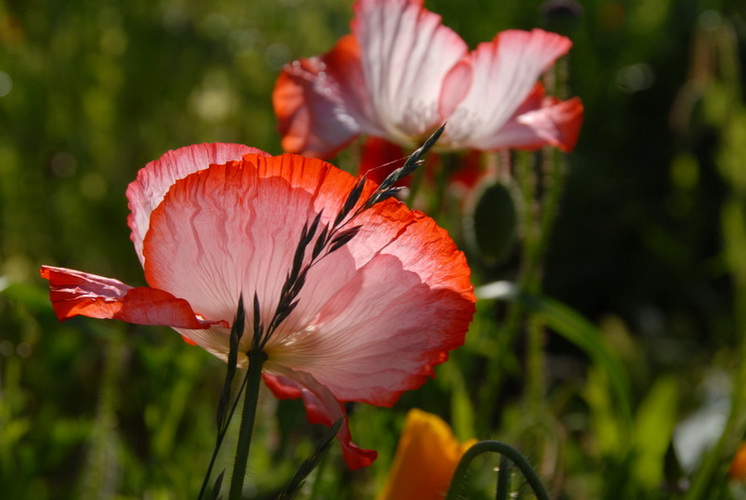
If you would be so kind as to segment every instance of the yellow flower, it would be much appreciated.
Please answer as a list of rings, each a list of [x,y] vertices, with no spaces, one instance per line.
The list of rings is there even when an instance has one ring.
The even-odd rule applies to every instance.
[[[376,500],[432,500],[444,498],[459,460],[466,450],[477,441],[471,440],[465,443],[459,443],[448,424],[437,416],[414,408],[408,413],[402,434],[391,469],[384,487]]]

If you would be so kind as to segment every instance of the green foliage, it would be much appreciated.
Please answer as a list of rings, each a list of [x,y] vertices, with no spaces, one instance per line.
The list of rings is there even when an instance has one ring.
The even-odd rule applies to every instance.
[[[299,498],[372,498],[387,475],[406,409],[416,406],[448,418],[459,438],[501,439],[522,450],[555,498],[744,498],[744,486],[726,479],[729,459],[746,431],[746,116],[743,68],[746,61],[746,14],[740,1],[695,0],[647,2],[583,1],[583,16],[564,24],[575,45],[558,72],[567,74],[567,93],[583,98],[586,119],[577,149],[565,161],[550,151],[499,159],[514,167],[516,192],[500,191],[485,210],[499,212],[494,219],[479,213],[479,232],[491,237],[488,258],[473,258],[476,285],[508,279],[519,292],[501,301],[482,300],[467,341],[420,391],[405,394],[393,409],[351,406],[351,429],[358,444],[379,449],[380,458],[370,470],[346,472],[335,445],[301,488]],[[35,0],[0,4],[0,485],[6,498],[193,498],[198,492],[214,445],[215,418],[225,366],[209,354],[183,343],[172,330],[92,320],[56,321],[37,270],[42,263],[83,269],[142,285],[142,271],[129,243],[124,192],[139,168],[169,149],[200,142],[241,142],[276,154],[281,151],[269,97],[280,66],[291,59],[325,52],[349,28],[350,0],[223,0],[199,3],[181,0],[72,2]],[[255,498],[274,498],[325,434],[307,423],[298,402],[277,402],[262,392],[246,483]],[[472,45],[492,38],[498,29],[543,27],[552,21],[539,13],[538,2],[460,2],[428,0],[427,4]],[[730,383],[729,412],[717,438],[694,456],[678,456],[674,431],[700,404],[695,389],[714,372]],[[461,199],[448,203],[432,203],[454,234],[461,234]],[[473,475],[476,493],[495,486]],[[235,448],[236,432],[229,431],[227,448]],[[490,219],[500,230],[489,234]]]

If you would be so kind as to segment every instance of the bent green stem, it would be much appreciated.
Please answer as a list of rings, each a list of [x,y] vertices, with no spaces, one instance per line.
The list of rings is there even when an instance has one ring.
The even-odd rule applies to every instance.
[[[462,457],[454,473],[453,478],[445,500],[456,500],[460,497],[460,493],[467,474],[468,469],[474,459],[481,454],[489,452],[496,452],[505,457],[511,462],[516,465],[532,489],[535,495],[538,500],[549,500],[549,496],[537,474],[526,460],[516,449],[505,443],[497,441],[482,441],[477,443],[467,450]],[[505,461],[501,460],[501,470],[505,465]],[[502,487],[498,487],[498,492],[502,493]]]
[[[267,359],[267,354],[259,349],[253,349],[248,353],[249,365],[246,377],[247,381],[245,388],[243,410],[236,454],[234,462],[229,495],[230,500],[241,500],[254,425],[255,423],[259,389],[263,364]]]

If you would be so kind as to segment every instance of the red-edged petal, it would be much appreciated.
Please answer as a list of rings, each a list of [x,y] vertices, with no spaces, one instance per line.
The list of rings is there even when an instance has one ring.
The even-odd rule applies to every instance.
[[[235,144],[214,143],[194,145],[168,151],[159,159],[149,163],[139,171],[136,180],[130,183],[126,192],[131,212],[128,221],[131,231],[131,238],[133,242],[139,259],[143,264],[142,243],[149,226],[150,213],[161,201],[174,182],[196,171],[208,168],[212,164],[222,164],[232,160],[239,160],[245,154],[250,153],[268,155],[256,148]]]
[[[284,281],[292,266],[294,253],[304,225],[311,222],[320,210],[324,210],[323,224],[329,224],[333,220],[356,181],[352,176],[323,161],[291,155],[268,157],[247,155],[243,161],[199,171],[175,183],[151,216],[150,229],[144,241],[145,273],[149,284],[183,298],[207,317],[232,318],[240,295],[250,304],[255,292],[258,296],[263,320],[268,323],[278,302]]]
[[[41,266],[40,275],[49,281],[50,295],[54,310],[60,321],[78,315],[103,319],[114,319],[144,325],[159,325],[192,329],[202,329],[218,324],[226,326],[223,321],[207,321],[197,316],[187,301],[177,298],[162,290],[143,287],[134,288],[116,280],[69,269],[47,266]]]
[[[579,98],[575,97],[565,101],[545,96],[543,86],[537,83],[535,90],[493,139],[490,145],[485,149],[500,149],[507,147],[526,149],[536,149],[546,145],[555,146],[566,152],[572,150],[577,142],[583,118],[583,105]]]
[[[362,401],[377,405],[392,405],[403,391],[417,388],[432,374],[434,366],[446,360],[450,350],[462,344],[474,311],[474,297],[465,258],[444,230],[423,214],[410,210],[397,201],[391,200],[375,206],[354,222],[363,226],[360,233],[343,248],[327,257],[310,272],[299,302],[298,316],[287,322],[286,327],[268,342],[267,351],[276,362],[311,374],[340,400]]]
[[[348,35],[339,40],[333,49],[325,55],[295,61],[285,66],[277,80],[272,95],[273,105],[282,138],[282,146],[285,151],[320,158],[328,158],[334,155],[360,133],[361,123],[365,122],[367,100],[360,62],[359,48],[354,36]]]
[[[307,373],[291,370],[286,367],[267,362],[264,378],[266,384],[279,399],[293,399],[302,398],[306,409],[308,419],[310,423],[331,426],[342,417],[344,420],[337,437],[342,449],[343,456],[349,468],[353,470],[371,465],[377,457],[377,452],[373,450],[362,449],[352,443],[347,416],[341,404],[336,400],[331,392]]]
[[[310,271],[298,298],[298,306],[269,340],[266,349],[272,361],[311,374],[341,399],[362,401],[390,406],[402,391],[419,387],[437,364],[446,360],[448,351],[461,344],[474,311],[474,298],[465,260],[445,231],[437,227],[433,220],[391,199],[365,212],[351,224],[362,225],[360,231],[347,245],[319,261]],[[276,157],[247,157],[240,163],[212,167],[178,180],[151,216],[151,227],[144,244],[146,278],[151,285],[183,298],[207,317],[232,318],[240,295],[248,301],[257,293],[263,324],[268,324],[275,310],[303,228],[323,209],[322,228],[334,220],[356,180],[350,175],[322,161],[287,155]],[[360,199],[364,201],[375,185],[368,183]],[[253,310],[246,321],[252,325]]]
[[[554,61],[570,49],[572,43],[566,37],[534,28],[531,32],[515,30],[502,31],[490,42],[480,44],[471,54],[471,63],[473,70],[473,80],[469,92],[449,116],[444,116],[448,121],[445,140],[454,148],[474,148],[482,150],[490,150],[514,146],[500,136],[502,129],[532,93],[539,76],[549,68]],[[456,85],[448,80],[462,78],[456,69],[447,78],[446,87]]]
[[[359,0],[355,5],[356,18],[352,22],[352,30],[360,44],[362,67],[369,96],[375,116],[370,116],[371,128],[362,130],[371,135],[383,136],[394,142],[409,146],[415,145],[419,139],[441,124],[439,108],[445,75],[469,53],[466,43],[453,31],[442,24],[440,16],[423,8],[421,1],[397,0]],[[464,92],[452,84],[448,89],[448,94]]]

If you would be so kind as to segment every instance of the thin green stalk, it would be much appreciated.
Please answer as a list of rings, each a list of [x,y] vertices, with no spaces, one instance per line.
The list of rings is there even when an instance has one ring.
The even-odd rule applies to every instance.
[[[441,164],[436,179],[436,183],[434,196],[430,210],[429,215],[437,219],[443,210],[446,196],[446,190],[450,179],[453,174],[459,167],[459,159],[457,155],[453,153],[441,155]]]
[[[221,427],[219,428],[215,446],[208,467],[207,471],[202,484],[198,499],[203,499],[208,487],[208,484],[211,477],[213,468],[216,462],[224,439],[227,433],[227,431],[240,399],[241,398],[237,398],[232,404],[228,415]],[[245,389],[248,377],[245,377],[238,390],[238,394],[241,394]]]
[[[497,333],[498,348],[488,367],[486,377],[487,383],[483,384],[480,393],[480,410],[477,415],[476,427],[479,434],[485,434],[490,432],[492,419],[497,406],[497,400],[504,382],[508,364],[505,360],[509,356],[513,356],[513,342],[521,326],[524,310],[523,305],[514,300],[508,304],[505,320]]]
[[[532,292],[538,292],[541,287],[541,267],[543,255],[544,241],[546,234],[542,225],[541,214],[546,208],[540,202],[547,201],[537,193],[539,184],[534,163],[536,157],[532,155],[521,155],[521,161],[517,163],[516,176],[523,196],[522,205],[522,220],[524,249],[522,273],[520,283],[521,289]],[[531,410],[537,413],[541,411],[541,406],[544,394],[544,329],[541,320],[532,316],[528,318],[527,343],[527,397]]]
[[[497,477],[496,500],[508,500],[510,492],[510,461],[507,456],[503,455],[502,454]]]
[[[537,415],[542,414],[542,410],[545,392],[545,372],[546,364],[544,351],[545,343],[545,325],[543,320],[539,317],[535,315],[531,315],[528,319],[526,366],[528,376],[527,387],[527,400],[530,411]]]
[[[316,473],[309,497],[308,498],[312,500],[318,498],[322,498],[321,492],[322,490],[322,479],[324,471],[327,461],[325,455],[321,460],[316,468]]]
[[[246,389],[243,396],[244,398],[243,413],[241,421],[239,437],[232,475],[229,496],[229,500],[241,500],[244,481],[256,415],[259,389],[263,364],[267,359],[266,353],[261,350],[253,349],[248,353],[249,361]]]

